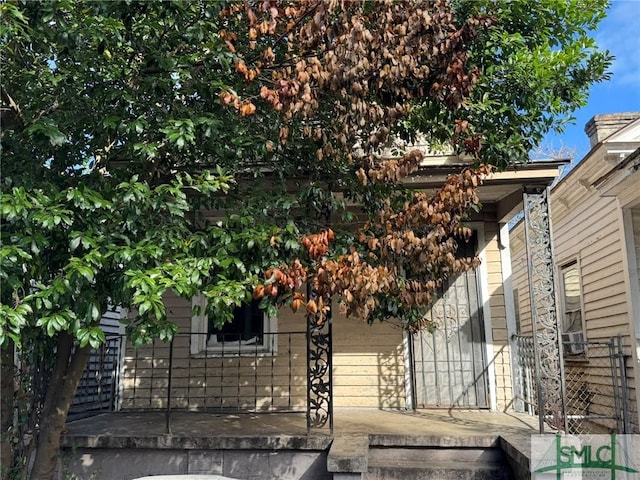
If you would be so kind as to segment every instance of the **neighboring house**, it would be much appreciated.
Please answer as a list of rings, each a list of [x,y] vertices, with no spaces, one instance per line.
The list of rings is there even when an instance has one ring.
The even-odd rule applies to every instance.
[[[454,278],[430,312],[438,328],[411,336],[392,321],[369,326],[357,320],[343,318],[334,307],[329,341],[307,352],[307,325],[303,314],[282,309],[276,318],[269,318],[249,306],[237,310],[234,322],[221,331],[215,331],[206,319],[193,313],[193,306],[201,304],[202,298],[187,300],[167,295],[166,302],[170,317],[179,327],[179,332],[171,345],[158,342],[138,349],[128,346],[125,354],[120,403],[123,410],[172,408],[205,411],[250,411],[309,410],[307,414],[322,416],[324,407],[365,407],[398,409],[432,407],[507,410],[513,405],[512,363],[509,341],[508,312],[513,313],[510,296],[505,297],[505,282],[510,278],[511,262],[509,255],[507,222],[522,208],[524,187],[546,187],[556,178],[563,161],[535,163],[492,175],[479,190],[483,209],[471,219],[470,226],[476,231],[474,248],[482,260],[479,270]],[[441,185],[448,174],[460,172],[465,164],[458,156],[429,154],[425,159],[422,170],[407,181],[412,187],[431,190]],[[332,374],[332,385],[327,384],[327,368]]]
[[[638,280],[640,270],[640,112],[609,115],[597,115],[587,123],[585,130],[590,139],[591,150],[573,169],[552,188],[550,196],[553,250],[558,304],[558,324],[562,334],[567,395],[567,403],[576,419],[592,416],[595,422],[609,429],[615,428],[610,419],[595,419],[598,415],[605,416],[615,403],[624,400],[611,395],[611,369],[606,367],[611,359],[603,344],[620,335],[622,356],[627,370],[618,379],[626,384],[626,420],[632,431],[639,432],[637,409],[640,399],[640,292]],[[513,283],[519,334],[531,335],[531,317],[524,222],[520,222],[511,231],[511,254],[513,265]]]

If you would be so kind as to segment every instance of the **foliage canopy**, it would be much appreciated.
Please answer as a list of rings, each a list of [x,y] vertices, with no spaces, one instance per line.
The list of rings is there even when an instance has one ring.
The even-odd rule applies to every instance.
[[[419,133],[434,143],[446,143],[485,162],[501,166],[520,161],[550,128],[561,129],[568,113],[584,103],[589,84],[605,79],[609,54],[597,51],[589,33],[603,16],[606,2],[535,2],[535,9],[527,2],[350,2],[305,0],[297,2],[59,2],[3,4],[2,62],[3,236],[7,296],[3,301],[3,324],[16,341],[29,308],[49,333],[79,326],[24,300],[30,282],[39,282],[39,298],[61,271],[83,271],[88,290],[98,279],[117,286],[119,293],[109,287],[93,305],[102,313],[108,299],[132,308],[147,303],[132,284],[101,273],[102,264],[94,258],[97,244],[79,238],[99,238],[111,249],[135,249],[137,238],[114,239],[112,230],[126,217],[158,252],[136,264],[134,254],[115,252],[106,254],[123,272],[135,267],[159,284],[157,269],[169,250],[201,245],[184,256],[217,258],[210,226],[195,222],[186,212],[212,207],[236,212],[216,227],[228,234],[239,268],[228,273],[193,275],[194,284],[177,287],[178,294],[190,294],[193,289],[233,281],[239,290],[257,282],[256,276],[277,261],[291,261],[301,251],[294,238],[312,234],[325,222],[326,213],[339,211],[344,198],[362,203],[374,221],[382,210],[403,211],[403,201],[411,199],[398,180],[417,169],[422,154],[408,149],[391,162],[384,160],[381,148],[398,135],[412,140]],[[141,183],[136,198],[141,204],[181,188],[183,205],[169,213],[183,219],[178,233],[145,222],[169,206],[123,211],[113,193]],[[247,249],[247,223],[254,225],[252,248],[282,231],[289,240],[277,253]],[[24,261],[35,258],[57,258],[25,272]],[[336,254],[348,253],[344,246],[354,243],[352,236],[340,234]],[[160,320],[164,313],[145,304],[142,312]],[[76,317],[89,319],[87,307],[76,303]],[[48,220],[43,212],[58,208],[66,213]],[[199,195],[185,195],[184,178]],[[83,216],[97,220],[93,229]],[[236,304],[237,295],[220,307]],[[168,279],[156,293],[172,286]],[[456,226],[437,236],[443,240]],[[198,234],[202,244],[188,239]]]

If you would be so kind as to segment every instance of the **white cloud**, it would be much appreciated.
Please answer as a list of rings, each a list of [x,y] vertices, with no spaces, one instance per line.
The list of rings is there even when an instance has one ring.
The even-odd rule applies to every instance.
[[[613,73],[611,84],[640,88],[640,36],[638,31],[640,23],[640,0],[616,0],[611,2],[607,17],[602,21],[596,35],[596,40],[600,48],[608,49],[616,57],[611,69]]]

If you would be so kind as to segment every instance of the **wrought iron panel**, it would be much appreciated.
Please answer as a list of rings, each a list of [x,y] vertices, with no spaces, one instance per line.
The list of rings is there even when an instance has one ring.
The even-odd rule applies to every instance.
[[[320,311],[315,314],[307,313],[307,429],[328,429],[332,434],[333,430],[332,367],[332,329],[331,308],[323,316]],[[325,305],[331,305],[330,296],[323,299]],[[313,293],[309,288],[308,293],[308,298],[315,298]]]
[[[562,353],[556,306],[555,285],[550,216],[548,198],[549,192],[547,187],[526,188],[523,196],[524,202],[525,233],[528,263],[528,272],[531,303],[532,323],[536,369],[537,400],[540,429],[544,433],[544,422],[559,431],[566,431],[566,424],[564,402],[564,381]]]

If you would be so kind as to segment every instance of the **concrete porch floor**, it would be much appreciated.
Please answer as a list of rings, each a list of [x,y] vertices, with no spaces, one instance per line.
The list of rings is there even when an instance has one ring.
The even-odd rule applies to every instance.
[[[531,435],[537,432],[538,422],[537,417],[513,412],[502,412],[438,409],[410,411],[399,410],[349,409],[334,410],[334,435],[368,434],[422,436],[473,436],[515,434]],[[270,436],[274,435],[307,436],[305,415],[301,413],[209,413],[174,411],[171,415],[171,436],[207,437],[212,436]],[[166,435],[166,417],[164,412],[113,412],[73,421],[67,424],[64,436],[68,439],[81,437],[136,436],[149,437]],[[322,434],[324,431],[314,431],[313,434]]]
[[[307,432],[305,413],[247,413],[229,414],[173,411],[171,415],[171,434],[166,433],[165,412],[113,412],[68,422],[61,441],[63,463],[70,473],[81,479],[127,480],[147,475],[170,474],[222,474],[230,477],[254,480],[325,480],[366,478],[370,451],[377,448],[494,449],[502,450],[517,479],[528,479],[530,440],[532,434],[537,433],[537,419],[524,414],[460,410],[424,410],[412,411],[365,409],[335,409],[334,414],[334,432],[331,436],[328,430]]]

